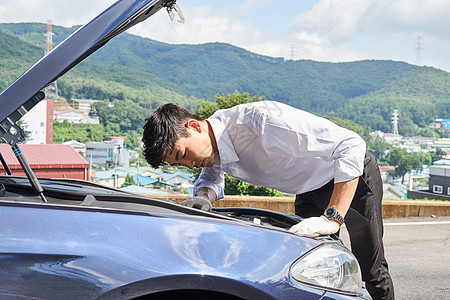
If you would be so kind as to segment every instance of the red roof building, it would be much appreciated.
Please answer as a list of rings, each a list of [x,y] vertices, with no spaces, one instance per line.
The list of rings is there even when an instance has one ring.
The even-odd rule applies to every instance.
[[[31,168],[37,177],[52,178],[68,178],[88,180],[89,176],[89,163],[76,151],[69,145],[55,144],[41,145],[21,144],[19,146],[23,153]],[[15,156],[10,146],[6,144],[0,144],[0,151],[12,172],[12,175],[19,176],[25,176],[25,175],[19,162]],[[2,165],[0,163],[0,174],[6,174],[6,173]]]

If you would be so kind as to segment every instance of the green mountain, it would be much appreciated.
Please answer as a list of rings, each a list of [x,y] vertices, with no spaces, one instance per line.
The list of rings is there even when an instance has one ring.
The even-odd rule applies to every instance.
[[[259,55],[231,45],[220,43],[211,43],[199,45],[172,45],[123,33],[71,71],[57,83],[64,97],[83,97],[97,99],[107,99],[132,100],[148,110],[168,101],[183,104],[190,108],[198,106],[198,98],[213,100],[218,93],[248,92],[252,95],[264,95],[266,99],[277,100],[313,112],[348,119],[375,130],[391,131],[390,121],[393,110],[398,108],[400,115],[399,129],[401,134],[412,135],[417,133],[417,126],[423,126],[437,118],[448,118],[450,107],[450,73],[433,68],[416,66],[401,62],[373,60],[345,63],[330,63],[301,60],[296,61]],[[10,63],[29,65],[24,61],[17,62],[18,54],[15,49],[21,49],[38,60],[43,50],[38,54],[37,48],[43,49],[45,25],[36,23],[0,24],[0,54],[5,53],[2,38],[11,40],[5,54],[0,56],[0,72],[10,74]],[[55,45],[77,28],[53,27]],[[6,88],[5,84],[13,75],[0,79],[0,88]]]
[[[183,105],[189,108],[195,108],[198,104],[198,99],[188,95],[175,84],[148,73],[125,66],[101,63],[88,59],[74,68],[58,80],[59,94],[65,98],[77,98],[119,100],[131,100],[149,111],[168,101]],[[0,90],[3,90],[43,56],[44,52],[43,46],[45,29],[45,25],[36,23],[21,23],[17,24],[0,24],[0,71],[3,75],[0,79]],[[55,46],[76,30],[77,26],[70,29],[54,26],[53,31],[55,35],[54,42]]]

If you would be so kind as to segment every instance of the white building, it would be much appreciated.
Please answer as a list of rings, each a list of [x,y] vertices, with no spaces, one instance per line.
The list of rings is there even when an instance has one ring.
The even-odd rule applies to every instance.
[[[55,111],[54,114],[54,120],[57,121],[61,122],[66,121],[70,123],[95,124],[99,124],[99,121],[98,117],[90,117],[87,113],[72,111]]]
[[[86,160],[91,164],[114,165],[120,165],[125,167],[129,167],[129,155],[128,151],[124,151],[124,146],[123,148],[124,139],[114,138],[100,142],[86,142]]]
[[[53,144],[53,99],[44,99],[36,104],[28,113],[24,115],[21,119],[23,123],[23,127],[24,131],[29,132],[29,136],[25,142],[25,144]]]
[[[72,141],[65,142],[62,144],[67,144],[71,146],[72,146],[73,149],[84,156],[86,152],[86,145],[82,143],[75,140],[70,140]]]

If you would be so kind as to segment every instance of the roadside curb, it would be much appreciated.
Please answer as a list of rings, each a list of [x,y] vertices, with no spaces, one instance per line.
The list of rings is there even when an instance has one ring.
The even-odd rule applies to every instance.
[[[441,216],[450,216],[450,202],[409,200],[383,200],[383,206],[382,208],[383,218],[395,218]],[[212,206],[217,208],[224,207],[248,207],[264,209],[294,214],[294,204],[295,198],[291,197],[275,197],[253,196],[226,196],[225,198],[215,202]],[[157,198],[171,200],[177,202],[181,202],[191,195],[179,194],[162,195],[158,194],[145,194],[145,195]]]
[[[413,200],[415,201],[407,200],[383,200],[383,218],[398,218],[413,217],[446,216],[450,216],[450,202],[432,201],[425,201]]]

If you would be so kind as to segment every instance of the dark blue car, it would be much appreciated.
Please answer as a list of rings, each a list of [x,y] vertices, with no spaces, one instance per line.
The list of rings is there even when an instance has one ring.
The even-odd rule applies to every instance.
[[[19,148],[24,139],[24,132],[17,124],[20,118],[45,96],[41,90],[120,33],[162,9],[180,12],[174,0],[120,0],[77,31],[31,68],[7,89],[0,94],[0,137],[12,147],[27,177],[14,176],[0,153],[5,175],[0,175],[0,299],[231,299],[371,299],[362,287],[360,269],[354,256],[338,240],[328,237],[313,239],[288,232],[289,228],[301,220],[296,216],[250,208],[217,208],[207,212],[183,206],[174,202],[141,196],[80,180],[36,178]]]

